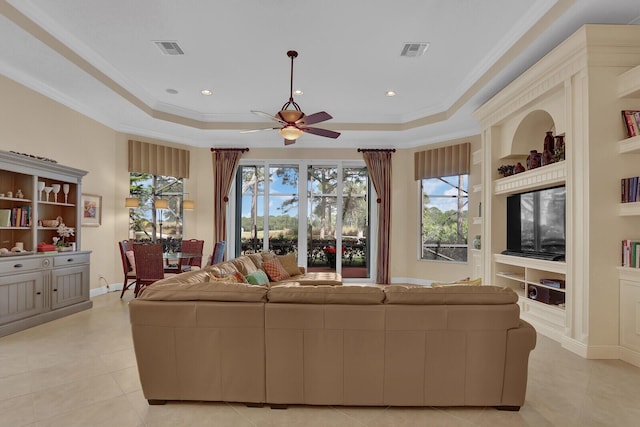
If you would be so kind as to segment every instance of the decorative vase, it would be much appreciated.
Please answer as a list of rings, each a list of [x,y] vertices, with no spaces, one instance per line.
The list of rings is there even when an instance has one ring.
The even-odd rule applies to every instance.
[[[521,162],[519,162],[515,165],[514,170],[514,174],[517,174],[525,171],[526,170],[524,166],[523,166]]]
[[[541,156],[541,166],[544,166],[553,163],[554,143],[554,138],[551,131],[546,133],[544,141],[544,147],[543,152]]]
[[[528,156],[526,161],[527,167],[527,169],[534,169],[540,167],[541,159],[541,153],[538,153],[537,150],[531,150],[529,156]]]
[[[564,137],[563,135],[559,135],[555,137],[555,146],[553,156],[555,161],[561,161],[565,159],[565,150]]]

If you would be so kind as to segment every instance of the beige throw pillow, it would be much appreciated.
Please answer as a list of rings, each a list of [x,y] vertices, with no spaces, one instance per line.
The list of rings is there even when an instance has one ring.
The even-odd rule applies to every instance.
[[[283,256],[277,256],[277,258],[280,262],[284,269],[288,272],[290,276],[294,276],[302,274],[300,268],[298,267],[296,253],[290,253]]]

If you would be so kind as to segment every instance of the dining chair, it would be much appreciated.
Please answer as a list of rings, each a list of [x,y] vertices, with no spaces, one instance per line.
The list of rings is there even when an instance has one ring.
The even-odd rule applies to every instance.
[[[223,261],[226,243],[225,241],[219,241],[215,243],[213,253],[211,259],[211,264],[214,264],[219,263]]]
[[[189,240],[182,240],[181,252],[184,256],[184,254],[202,254],[204,244],[204,240],[191,239]],[[178,262],[178,267],[179,271],[190,271],[192,267],[196,267],[201,268],[202,260],[202,256],[198,256],[199,257],[180,258]]]
[[[144,287],[164,278],[164,262],[162,245],[159,243],[135,243],[133,247],[136,269],[136,284],[134,292],[136,297]]]
[[[131,242],[127,240],[118,241],[118,245],[120,252],[124,276],[123,282],[123,286],[120,298],[122,298],[126,290],[136,283],[136,274],[134,260],[134,256]]]

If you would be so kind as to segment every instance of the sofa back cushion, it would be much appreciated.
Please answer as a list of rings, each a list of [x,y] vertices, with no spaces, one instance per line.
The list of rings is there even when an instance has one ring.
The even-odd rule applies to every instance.
[[[329,285],[309,286],[301,286],[296,283],[286,283],[288,284],[272,286],[268,292],[268,301],[275,303],[298,303],[321,304],[349,304],[358,305],[381,304],[384,299],[384,294],[381,288],[374,286],[333,286]]]
[[[256,286],[245,283],[234,283],[218,281],[186,282],[175,280],[173,281],[159,281],[145,288],[138,298],[140,300],[187,301],[224,301],[247,302],[266,302],[267,286]]]
[[[517,294],[510,288],[486,285],[484,286],[469,286],[463,285],[432,288],[423,286],[401,285],[389,285],[384,288],[385,299],[385,303],[390,304],[441,305],[481,305],[504,304],[512,304],[517,302],[518,298]]]
[[[298,265],[296,254],[292,252],[286,255],[281,256],[277,256],[277,258],[280,262],[284,269],[288,272],[290,276],[294,276],[302,274],[300,269]]]
[[[250,257],[246,256],[241,256],[236,258],[229,261],[235,266],[237,270],[245,276],[258,270],[256,266]]]

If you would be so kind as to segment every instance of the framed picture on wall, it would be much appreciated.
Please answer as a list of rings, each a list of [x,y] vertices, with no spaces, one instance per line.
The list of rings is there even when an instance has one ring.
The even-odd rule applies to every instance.
[[[101,225],[102,196],[98,195],[90,194],[83,194],[81,195],[82,213],[81,226],[90,226],[97,227]]]

